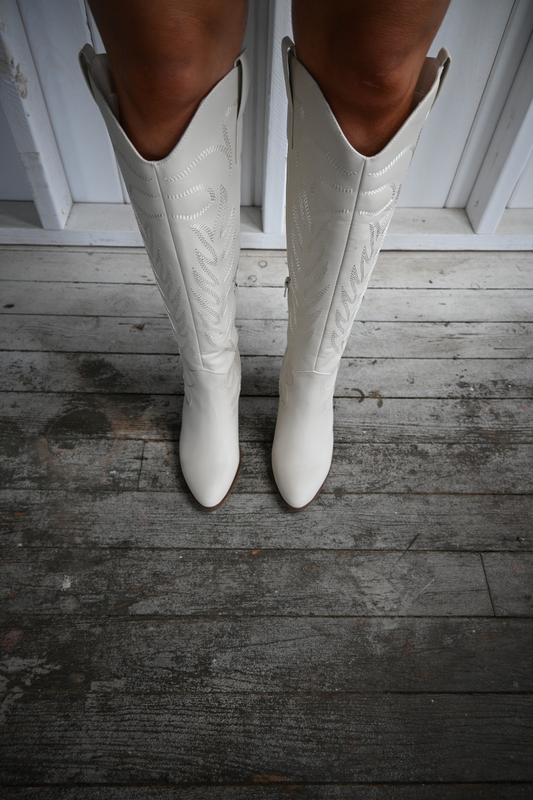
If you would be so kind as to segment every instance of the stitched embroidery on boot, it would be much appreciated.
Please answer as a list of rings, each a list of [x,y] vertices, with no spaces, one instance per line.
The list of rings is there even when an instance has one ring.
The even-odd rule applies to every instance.
[[[369,172],[368,176],[372,178],[375,177],[379,177],[386,173],[389,169],[401,159],[406,152],[411,151],[411,159],[416,147],[416,143],[408,146],[403,149],[390,163],[380,170],[376,172]]]
[[[380,249],[394,210],[394,206],[387,213],[384,218],[377,223],[369,223],[369,251],[364,244],[359,262],[359,270],[356,262],[352,268],[349,279],[353,297],[343,284],[341,288],[341,305],[344,310],[344,316],[340,308],[335,311],[335,322],[337,330],[333,330],[331,334],[331,343],[334,350],[341,355],[344,350],[352,324],[363,297],[369,279]]]
[[[224,144],[211,145],[199,153],[187,167],[175,176],[170,176],[163,178],[167,182],[172,182],[181,180],[188,175],[207,157],[217,152],[223,153],[227,157],[230,175],[233,168],[233,150],[228,131],[228,120],[232,112],[238,105],[238,101],[234,100],[225,112],[222,124],[222,136],[224,140]]]
[[[154,238],[152,225],[148,223],[143,226],[138,217],[134,206],[134,211],[154,274],[161,293],[173,328],[180,344],[180,354],[184,354],[190,345],[191,337],[187,321],[187,313],[182,303],[183,294],[181,285],[174,287],[174,277],[170,268],[164,261],[159,247],[154,254]]]
[[[218,188],[218,198],[216,188],[203,182],[167,196],[175,205],[175,212],[170,216],[180,222],[191,222],[190,229],[198,242],[195,248],[196,264],[191,267],[194,283],[188,287],[199,306],[198,315],[201,325],[198,333],[203,335],[212,348],[219,351],[236,351],[237,347],[234,334],[235,301],[233,289],[233,283],[237,265],[236,236],[237,206],[230,199],[227,187],[222,183]],[[205,148],[177,175],[164,177],[165,181],[175,183],[193,175],[198,165],[211,155],[221,153],[227,158],[228,184],[233,168],[234,161],[232,144],[228,132],[229,119],[238,106],[237,101],[233,101],[224,114],[219,131],[222,141]],[[197,211],[190,203],[206,191],[209,198]],[[218,203],[214,222],[212,208]]]

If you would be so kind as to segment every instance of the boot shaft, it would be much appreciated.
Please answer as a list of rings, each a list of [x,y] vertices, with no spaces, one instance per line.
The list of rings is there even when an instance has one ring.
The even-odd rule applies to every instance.
[[[240,246],[240,152],[242,137],[242,119],[249,81],[246,54],[242,54],[231,71],[219,82],[202,102],[181,139],[166,158],[149,162],[137,152],[120,126],[118,104],[106,55],[96,55],[88,44],[80,53],[80,62],[89,87],[105,121],[145,245],[175,333],[184,363],[190,369],[227,373],[237,359],[237,333],[235,327],[235,279]]]
[[[362,156],[347,141],[318,85],[297,58],[292,43],[286,38],[282,44],[289,101],[288,125],[287,239],[289,271],[289,319],[287,355],[293,370],[332,373],[338,364],[389,224],[405,177],[425,121],[437,95],[450,59],[446,50],[441,50],[438,57],[426,59],[415,94],[416,107],[399,131],[379,154],[369,157]]]

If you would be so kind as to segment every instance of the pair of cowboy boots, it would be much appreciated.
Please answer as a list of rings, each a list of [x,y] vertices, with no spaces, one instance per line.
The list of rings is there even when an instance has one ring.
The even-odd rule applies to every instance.
[[[441,50],[437,58],[427,58],[419,78],[412,114],[384,149],[373,157],[362,156],[348,143],[316,82],[297,58],[293,43],[286,37],[282,47],[289,105],[288,120],[287,238],[289,273],[287,280],[289,312],[287,344],[280,377],[280,400],[272,454],[272,471],[280,495],[291,509],[303,509],[315,500],[329,473],[333,448],[333,395],[341,358],[423,126],[444,79],[449,60],[447,50]],[[241,373],[235,317],[235,281],[240,245],[240,155],[243,115],[249,83],[249,68],[244,51],[231,70],[206,96],[177,145],[166,158],[150,162],[139,155],[120,126],[118,104],[107,59],[86,45],[80,53],[80,63],[90,90],[104,118],[158,284],[177,339],[183,365],[185,393],[179,451],[183,476],[199,506],[210,510],[221,506],[233,487],[239,470],[238,405]]]

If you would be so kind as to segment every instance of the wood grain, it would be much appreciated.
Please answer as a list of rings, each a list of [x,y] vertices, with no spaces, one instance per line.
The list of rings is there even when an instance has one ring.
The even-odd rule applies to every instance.
[[[379,358],[429,358],[433,359],[484,358],[529,359],[533,357],[533,323],[442,323],[368,322],[356,321],[345,351],[346,357]],[[120,318],[93,316],[82,317],[70,315],[17,315],[4,316],[0,315],[0,349],[5,350],[108,353],[128,353],[177,354],[178,348],[169,321],[165,318],[130,317]],[[239,334],[239,348],[242,355],[256,355],[279,356],[285,351],[287,326],[285,320],[247,320],[237,323]]]
[[[325,695],[234,694],[186,695],[171,694],[139,696],[90,692],[84,698],[44,696],[36,704],[14,703],[9,711],[12,738],[5,747],[4,782],[13,785],[23,780],[26,785],[42,781],[92,783],[133,784],[143,782],[154,784],[271,783],[432,781],[437,776],[444,782],[487,780],[532,782],[531,739],[533,724],[528,697],[509,695],[374,695],[334,693]],[[31,748],[35,741],[41,742],[38,749]]]
[[[265,616],[460,616],[468,609],[467,615],[492,616],[492,608],[480,556],[473,553],[416,552],[396,553],[382,552],[253,550],[249,551],[144,551],[122,552],[118,562],[111,551],[70,548],[66,550],[18,548],[5,555],[0,569],[4,614],[37,614],[72,613],[79,615],[157,616],[162,615]]]
[[[138,548],[237,549],[281,549],[285,550],[326,549],[417,551],[434,550],[465,552],[490,551],[524,552],[533,550],[533,497],[529,495],[490,495],[350,494],[344,495],[322,494],[308,513],[291,513],[274,494],[234,494],[223,507],[212,513],[200,515],[189,494],[163,492],[143,493],[136,492],[96,493],[50,491],[0,490],[0,533],[4,546],[45,548],[78,546],[92,548],[112,548],[116,552]]]
[[[443,322],[531,322],[531,290],[501,289],[472,290],[376,288],[371,286],[366,293],[357,317],[363,321],[389,321],[397,320],[408,322],[438,321]],[[29,293],[23,281],[4,281],[2,313],[87,315],[156,317],[167,315],[157,286],[150,285],[75,283],[40,284],[39,294]],[[237,319],[287,319],[287,307],[281,287],[255,287],[244,286],[239,288],[237,296]]]
[[[513,558],[512,554],[503,554],[488,553],[483,556],[484,567],[490,588],[492,600],[496,614],[500,616],[530,616],[533,612],[533,560],[530,555],[524,554],[518,558]]]
[[[386,494],[390,493],[523,494],[531,493],[533,488],[533,475],[531,471],[533,445],[459,444],[396,444],[336,443],[334,449],[331,470],[322,491],[326,493],[340,494],[378,492]],[[147,441],[144,446],[139,491],[184,491],[185,485],[179,471],[177,443]],[[275,490],[269,472],[270,444],[242,442],[242,455],[241,470],[234,492],[267,492]]]
[[[295,784],[276,780],[276,776],[262,775],[253,786],[219,786],[179,787],[179,800],[269,800],[287,796],[304,800],[480,800],[521,800],[530,798],[533,784],[524,782],[516,784],[475,782],[471,783],[433,784],[429,782],[412,784],[374,784],[351,782],[347,785],[337,783],[333,785],[322,782],[315,784]],[[155,788],[145,786],[107,787],[85,785],[81,788],[66,788],[46,786],[39,786],[23,789],[10,787],[2,789],[7,800],[26,800],[38,794],[40,800],[122,800],[175,800],[177,787],[165,788],[160,784]]]
[[[14,425],[13,435],[10,440],[3,439],[0,443],[0,482],[3,487],[31,488],[94,489],[113,491],[137,489],[141,468],[143,442],[132,440],[113,440],[92,436],[77,439],[75,445],[69,436],[64,436],[59,429],[52,436],[29,439],[23,438]]]
[[[38,702],[39,695],[56,693],[82,696],[89,692],[138,695],[166,693],[264,692],[298,694],[309,692],[379,692],[520,693],[533,691],[533,619],[431,618],[412,619],[403,617],[328,618],[154,619],[101,618],[89,620],[67,617],[38,618],[21,616],[4,620],[0,627],[2,641],[18,630],[19,640],[5,652],[3,673],[7,680],[6,690],[11,693],[37,663],[55,664],[57,668],[44,672],[25,689],[26,702]]]
[[[392,252],[382,251],[372,274],[372,286],[376,288],[505,289],[533,289],[533,259],[530,252],[513,251],[461,252]],[[30,246],[2,246],[2,274],[4,280],[38,282],[156,284],[144,248],[89,248]],[[258,287],[282,287],[288,272],[286,252],[277,250],[241,250],[237,275],[238,285]]]
[[[411,399],[387,398],[386,402],[377,394],[356,398],[337,398],[335,402],[335,438],[338,443],[362,442],[373,443],[473,443],[524,444],[533,442],[533,406],[523,400],[464,400],[421,398]],[[0,439],[9,440],[14,430],[22,438],[45,437],[60,430],[66,444],[72,447],[90,437],[162,440],[178,440],[180,431],[183,399],[182,395],[88,394],[67,393],[35,394],[28,392],[6,392],[0,394]],[[276,397],[241,397],[239,409],[241,441],[271,442],[274,434],[278,402]]]
[[[0,308],[0,545],[0,676],[2,680],[0,793],[7,798],[114,799],[257,800],[290,796],[319,800],[457,800],[529,798],[533,784],[531,749],[533,527],[531,322],[523,321],[533,274],[531,254],[385,254],[376,274],[375,304],[384,319],[358,319],[337,384],[335,459],[325,490],[310,509],[295,515],[280,502],[269,474],[269,457],[277,406],[277,382],[287,322],[265,318],[275,308],[286,314],[280,286],[286,269],[283,253],[243,253],[239,272],[245,317],[239,322],[243,352],[243,394],[240,407],[243,468],[234,493],[219,511],[200,513],[182,481],[177,458],[182,398],[181,366],[142,252],[8,249],[6,280],[27,310]],[[418,306],[395,318],[400,301]]]
[[[530,400],[533,392],[533,370],[526,369],[520,360],[482,359],[441,360],[437,359],[357,359],[345,358],[342,362],[335,390],[336,397],[353,397],[357,402],[362,396],[377,399],[397,398],[518,399]],[[29,353],[18,352],[0,352],[0,391],[109,393],[158,394],[183,394],[183,387],[181,366],[176,355],[129,354]],[[282,357],[244,356],[242,360],[242,396],[277,396]]]
[[[521,445],[498,443],[445,444],[431,443],[339,443],[335,444],[331,469],[323,489],[324,493],[386,493],[527,494],[533,491],[532,461],[533,444]],[[60,424],[46,436],[23,439],[14,424],[11,438],[0,442],[0,479],[4,488],[20,489],[35,488],[83,489],[89,487],[113,491],[137,488],[141,491],[187,491],[179,465],[178,442],[126,440],[103,438],[97,435],[73,440],[69,430],[65,435]],[[275,489],[270,473],[270,442],[241,442],[241,471],[234,489],[236,493],[273,493]],[[94,424],[105,426],[107,418],[99,412],[93,412]]]

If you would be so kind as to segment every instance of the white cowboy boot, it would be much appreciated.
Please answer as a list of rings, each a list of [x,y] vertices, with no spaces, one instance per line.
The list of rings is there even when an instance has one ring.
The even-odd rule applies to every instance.
[[[217,84],[203,101],[179,142],[167,157],[157,161],[148,161],[140,156],[125,134],[119,122],[118,104],[106,55],[96,55],[87,44],[80,53],[80,62],[89,87],[106,123],[128,191],[141,233],[178,342],[184,371],[185,396],[180,441],[180,458],[183,475],[196,501],[204,508],[215,509],[226,499],[236,479],[240,463],[238,432],[238,401],[240,389],[240,364],[237,345],[234,286],[240,246],[239,224],[240,206],[240,147],[242,136],[242,116],[248,88],[248,68],[244,53],[237,59],[234,68]]]
[[[443,48],[437,58],[426,58],[415,93],[416,106],[403,126],[380,153],[371,157],[362,156],[348,143],[318,85],[297,58],[292,41],[285,37],[282,46],[289,105],[288,122],[287,239],[289,271],[287,282],[289,302],[288,340],[280,377],[280,401],[272,454],[273,475],[282,498],[293,509],[302,509],[314,500],[325,482],[330,468],[333,448],[333,394],[341,357],[393,212],[422,128],[437,95],[450,61],[449,53]]]

